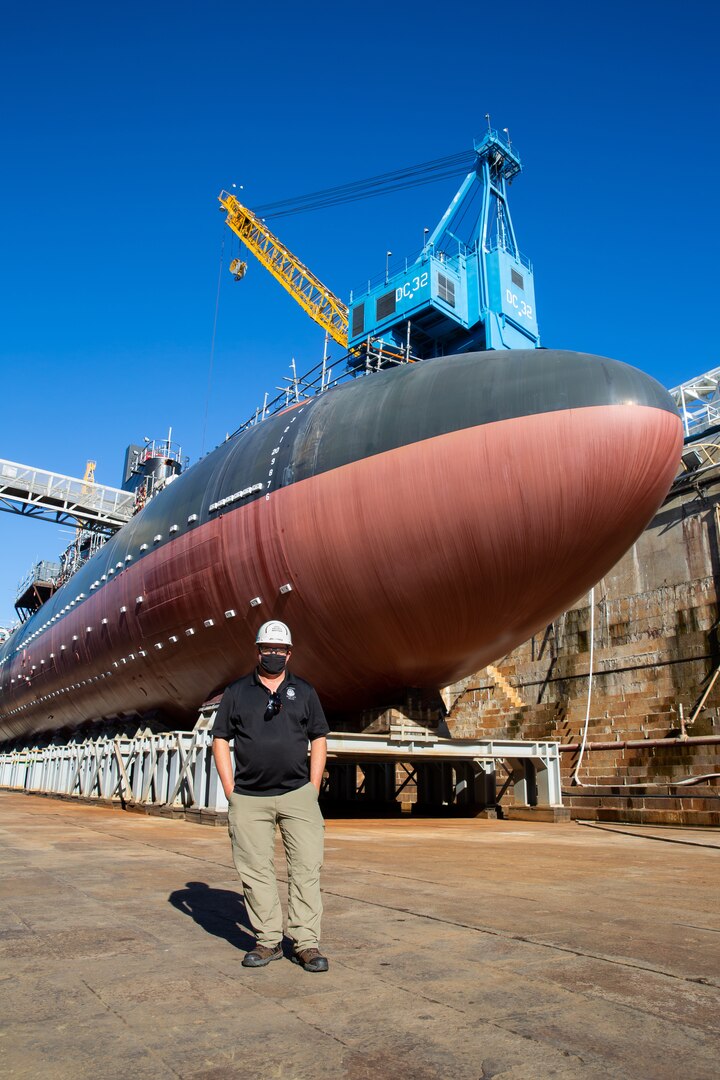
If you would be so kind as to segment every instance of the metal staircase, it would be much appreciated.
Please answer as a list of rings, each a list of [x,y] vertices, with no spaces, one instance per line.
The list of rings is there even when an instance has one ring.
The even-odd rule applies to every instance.
[[[486,670],[498,691],[511,703],[514,708],[521,708],[525,704],[520,696],[501,672],[494,666],[488,665]]]

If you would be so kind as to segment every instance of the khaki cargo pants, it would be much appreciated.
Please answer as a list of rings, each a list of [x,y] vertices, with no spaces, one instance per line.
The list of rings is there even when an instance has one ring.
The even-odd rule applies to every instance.
[[[259,944],[272,947],[283,939],[283,924],[274,863],[276,826],[279,826],[288,865],[288,934],[298,950],[319,946],[322,909],[320,882],[324,842],[324,821],[319,807],[317,790],[311,782],[298,789],[278,796],[252,796],[233,793],[229,800],[228,823],[234,863],[242,884],[247,912]]]

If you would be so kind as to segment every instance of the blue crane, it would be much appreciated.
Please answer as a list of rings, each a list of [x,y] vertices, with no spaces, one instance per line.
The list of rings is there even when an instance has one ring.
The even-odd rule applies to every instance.
[[[357,355],[372,342],[376,351],[379,339],[392,351],[422,359],[470,350],[526,349],[539,347],[532,265],[519,251],[508,203],[507,188],[523,167],[510,142],[490,127],[481,142],[474,145],[475,162],[434,231],[429,233],[418,256],[397,270],[389,266],[391,251],[387,253],[385,273],[369,283],[365,292],[352,294],[349,307],[348,346]]]

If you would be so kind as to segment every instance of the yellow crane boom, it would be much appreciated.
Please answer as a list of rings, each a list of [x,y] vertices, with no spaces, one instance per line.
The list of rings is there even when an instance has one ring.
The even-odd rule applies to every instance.
[[[227,211],[226,223],[261,263],[280,283],[310,316],[317,323],[326,330],[333,339],[347,349],[348,333],[348,308],[305,266],[293,255],[259,218],[241,204],[234,195],[222,190],[219,199],[222,208]]]

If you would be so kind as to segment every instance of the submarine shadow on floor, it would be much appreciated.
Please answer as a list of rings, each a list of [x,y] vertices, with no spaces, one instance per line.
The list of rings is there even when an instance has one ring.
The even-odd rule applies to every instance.
[[[235,948],[245,951],[253,948],[255,944],[255,937],[251,930],[246,908],[242,896],[235,891],[212,888],[202,881],[188,881],[185,888],[176,890],[169,895],[168,902],[178,910],[191,917],[206,933],[222,938]]]

